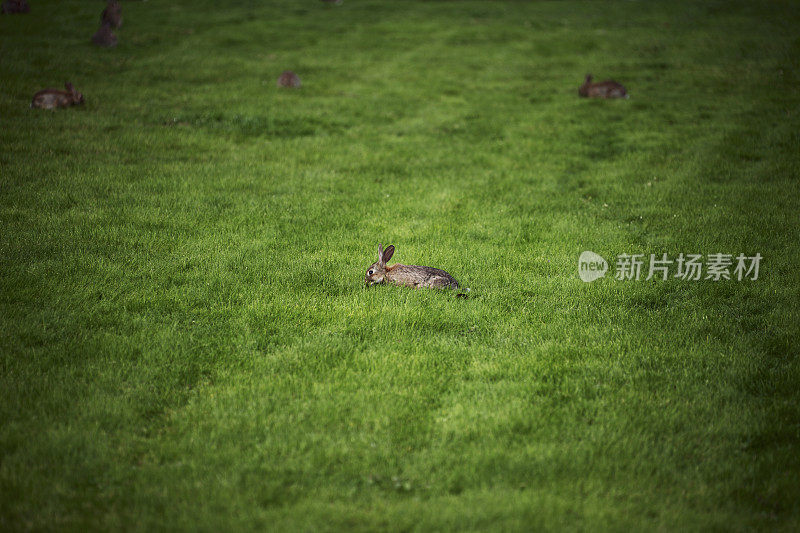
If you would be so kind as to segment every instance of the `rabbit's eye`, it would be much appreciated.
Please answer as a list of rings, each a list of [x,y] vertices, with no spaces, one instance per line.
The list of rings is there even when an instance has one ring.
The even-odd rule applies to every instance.
[[[368,273],[368,275],[372,275],[373,274],[373,270],[369,270]]]

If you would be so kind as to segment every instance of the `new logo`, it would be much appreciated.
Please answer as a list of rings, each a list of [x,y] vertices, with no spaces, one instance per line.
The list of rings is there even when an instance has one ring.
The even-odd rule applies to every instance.
[[[603,257],[591,251],[583,251],[579,258],[579,275],[581,280],[585,282],[591,282],[604,276],[608,269],[608,264]]]

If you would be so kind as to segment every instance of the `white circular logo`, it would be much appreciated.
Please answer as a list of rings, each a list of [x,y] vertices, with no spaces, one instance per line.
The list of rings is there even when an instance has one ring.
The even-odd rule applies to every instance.
[[[582,281],[587,282],[591,282],[604,276],[608,269],[608,264],[603,257],[591,251],[583,251],[579,258],[579,276]]]

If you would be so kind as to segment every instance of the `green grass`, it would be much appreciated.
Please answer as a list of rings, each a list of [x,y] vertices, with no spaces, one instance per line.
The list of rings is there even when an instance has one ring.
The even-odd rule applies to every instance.
[[[91,47],[102,3],[41,0],[28,15],[0,16],[0,529],[7,530],[653,530],[796,530],[800,525],[800,307],[800,132],[800,7],[794,2],[393,2],[347,0],[336,8],[319,2],[125,2],[117,49]],[[590,249],[612,261],[620,253],[760,253],[764,258],[757,281],[579,281],[576,258]],[[379,242],[396,244],[395,261],[444,268],[473,291],[466,301],[446,292],[362,286]],[[50,112],[27,108],[34,91],[71,80],[87,99],[84,107]],[[586,101],[576,95],[585,73],[622,82],[632,95],[628,101]],[[305,84],[297,91],[276,89],[275,80],[286,68],[297,72]]]

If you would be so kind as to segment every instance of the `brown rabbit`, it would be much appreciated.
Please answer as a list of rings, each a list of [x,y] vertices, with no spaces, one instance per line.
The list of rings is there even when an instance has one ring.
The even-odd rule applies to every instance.
[[[587,74],[584,82],[579,89],[578,92],[581,97],[602,98],[629,98],[625,88],[620,84],[612,80],[607,80],[602,82],[592,83],[592,74]]]
[[[67,91],[63,91],[52,88],[47,88],[36,93],[33,97],[31,104],[31,108],[51,109],[60,108],[64,108],[84,103],[84,98],[82,94],[77,91],[71,83],[67,82],[65,84]]]
[[[95,45],[108,48],[116,46],[118,42],[116,35],[111,30],[111,26],[108,22],[104,22],[98,30],[92,37],[91,42]]]
[[[7,0],[2,3],[2,13],[12,14],[21,13],[27,13],[31,10],[26,0]]]
[[[284,71],[280,76],[277,81],[277,87],[284,87],[297,88],[301,87],[301,80],[294,72],[290,71]]]
[[[366,272],[365,283],[371,285],[387,282],[402,286],[434,288],[446,288],[459,289],[459,284],[450,274],[443,270],[425,266],[404,265],[400,264],[388,265],[386,264],[394,253],[394,245],[389,245],[384,251],[383,246],[379,244],[378,251],[378,261],[372,264]]]
[[[121,4],[116,0],[108,0],[107,6],[103,11],[101,15],[101,24],[109,23],[110,27],[115,29],[120,28],[122,23]]]

